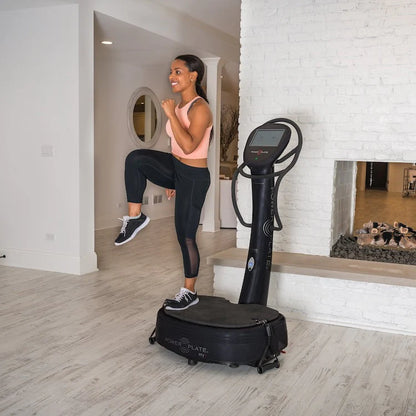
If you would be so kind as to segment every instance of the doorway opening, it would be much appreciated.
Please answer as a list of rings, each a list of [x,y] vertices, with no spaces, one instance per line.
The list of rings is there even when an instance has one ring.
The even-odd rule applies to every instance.
[[[383,190],[387,191],[388,183],[388,163],[384,162],[366,162],[366,189]]]

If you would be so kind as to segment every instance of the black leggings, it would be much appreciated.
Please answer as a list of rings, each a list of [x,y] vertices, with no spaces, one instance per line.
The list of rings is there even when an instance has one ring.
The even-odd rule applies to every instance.
[[[185,277],[194,279],[198,274],[200,259],[198,248],[196,242],[196,234],[199,223],[202,208],[210,183],[210,176],[208,168],[198,168],[189,166],[182,163],[171,154],[153,150],[142,149],[131,152],[127,157],[125,163],[125,182],[128,203],[142,203],[143,195],[146,187],[147,179],[159,186],[176,190],[175,201],[175,226],[178,240],[182,251]]]

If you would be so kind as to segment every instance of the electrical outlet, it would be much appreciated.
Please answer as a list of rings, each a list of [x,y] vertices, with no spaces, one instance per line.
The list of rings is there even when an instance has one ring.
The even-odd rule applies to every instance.
[[[142,204],[144,205],[148,205],[149,203],[149,198],[148,196],[144,196],[143,199]]]
[[[54,147],[53,145],[45,144],[43,145],[41,145],[41,156],[44,157],[53,157],[54,155]]]
[[[55,239],[55,234],[51,233],[46,233],[45,235],[45,239],[48,241],[54,241]]]

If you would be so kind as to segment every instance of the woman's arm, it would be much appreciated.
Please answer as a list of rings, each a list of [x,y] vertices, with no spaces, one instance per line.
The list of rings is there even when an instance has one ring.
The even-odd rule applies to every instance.
[[[187,130],[183,128],[175,112],[175,100],[169,99],[162,101],[162,107],[170,121],[173,134],[177,143],[185,154],[190,154],[198,147],[204,136],[206,129],[210,126],[212,118],[211,112],[207,103],[202,98],[194,103],[188,114],[190,124]]]

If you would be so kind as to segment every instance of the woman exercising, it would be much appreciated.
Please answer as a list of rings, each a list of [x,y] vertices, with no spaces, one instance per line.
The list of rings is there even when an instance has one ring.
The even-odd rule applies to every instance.
[[[204,74],[204,63],[195,55],[180,55],[172,62],[169,76],[172,92],[181,94],[181,101],[177,106],[173,99],[162,100],[162,107],[168,119],[166,126],[166,130],[171,139],[171,153],[145,149],[133,150],[127,157],[125,163],[125,182],[128,205],[128,216],[124,216],[121,231],[115,242],[116,245],[122,245],[133,239],[150,221],[141,211],[142,200],[147,180],[166,189],[167,198],[175,197],[175,227],[183,258],[185,281],[184,285],[174,299],[166,299],[165,308],[171,310],[183,310],[199,302],[195,288],[196,278],[198,274],[200,258],[196,240],[196,234],[199,223],[201,211],[210,183],[210,176],[207,166],[207,157],[212,127],[212,116],[206,95],[201,85]]]

